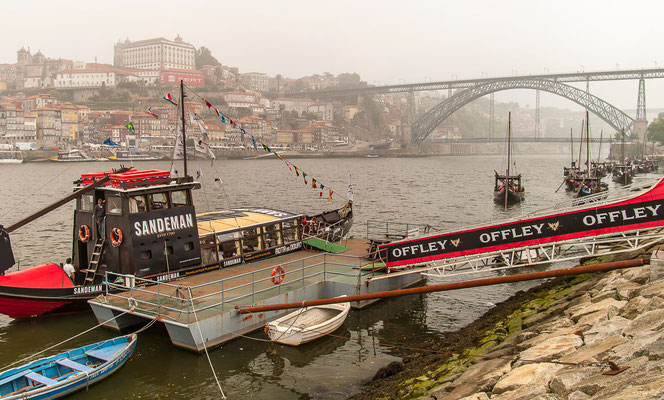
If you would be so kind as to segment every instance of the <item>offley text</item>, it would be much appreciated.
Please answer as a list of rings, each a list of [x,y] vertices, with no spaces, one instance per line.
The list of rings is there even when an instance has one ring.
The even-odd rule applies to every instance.
[[[589,226],[603,225],[608,223],[621,222],[646,218],[651,217],[658,216],[658,209],[662,206],[659,204],[652,206],[636,207],[631,209],[623,210],[616,210],[607,212],[603,212],[592,215],[588,215],[583,218],[584,225]]]
[[[449,240],[439,240],[437,241],[431,242],[424,244],[414,244],[414,245],[395,248],[391,250],[392,256],[397,257],[408,256],[412,256],[423,255],[428,253],[441,251],[445,249],[446,244]]]
[[[535,224],[514,228],[503,229],[481,234],[479,238],[482,243],[490,243],[498,241],[533,236],[536,234],[541,234],[545,223]]]

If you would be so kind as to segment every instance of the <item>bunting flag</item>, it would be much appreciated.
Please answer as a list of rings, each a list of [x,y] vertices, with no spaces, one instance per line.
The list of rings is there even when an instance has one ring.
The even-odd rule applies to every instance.
[[[307,174],[304,172],[302,172],[302,173],[304,180],[305,185],[308,184],[306,178]]]
[[[189,113],[190,122],[193,124],[197,124],[200,122],[202,122],[202,119],[197,114],[190,112]]]
[[[125,126],[126,128],[133,133],[135,133],[135,130],[133,125],[132,122],[130,122],[126,125]]]
[[[216,177],[214,180],[215,185],[219,188],[221,188],[223,183],[222,179],[220,177]]]
[[[252,134],[251,139],[252,137],[252,143],[254,150],[258,150],[256,140],[254,136]],[[242,129],[241,130],[244,134],[244,129]]]
[[[298,167],[295,167],[296,176],[300,176]]]
[[[274,152],[275,156],[277,156],[280,160],[284,161],[284,160],[276,151]]]
[[[321,190],[319,196],[320,197],[322,197],[323,192]]]
[[[312,188],[315,188],[313,189],[317,188],[316,181],[313,177],[312,180]]]
[[[290,164],[286,161],[285,162],[288,167],[290,171],[294,171],[293,170]]]
[[[203,99],[205,103],[205,105],[209,108],[213,107],[212,106],[212,104],[211,103],[204,99]]]
[[[216,159],[216,157],[213,152],[212,150],[207,143],[202,140],[199,139],[194,141],[195,151],[205,154],[207,154],[212,160]]]
[[[200,182],[203,175],[202,171],[200,167],[198,165],[197,172],[195,180]]]
[[[107,139],[103,141],[103,144],[111,146],[118,146],[120,145],[112,141],[110,137],[107,138]]]
[[[322,184],[318,185],[320,186],[321,192],[323,190],[325,186]]]
[[[203,136],[205,141],[209,141],[209,136],[207,131],[206,130],[202,121],[198,121],[197,125],[198,125],[200,131]]]
[[[167,101],[173,105],[176,106],[178,105],[172,98],[170,93],[166,93],[168,94],[162,98]]]
[[[178,172],[176,168],[175,170],[175,163],[172,163],[170,173],[170,177],[173,178],[178,178]]]
[[[333,192],[334,191],[330,189],[329,192],[328,201],[331,201]]]
[[[152,111],[151,107],[148,107],[148,108],[145,112],[150,115],[154,117],[156,119],[160,118],[159,117],[157,114]]]

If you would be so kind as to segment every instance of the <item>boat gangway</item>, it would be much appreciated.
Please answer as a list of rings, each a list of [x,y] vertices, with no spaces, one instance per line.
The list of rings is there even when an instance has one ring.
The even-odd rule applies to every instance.
[[[490,224],[472,226],[457,230],[413,237],[380,245],[378,251],[387,266],[388,275],[391,279],[396,275],[420,274],[425,276],[442,277],[511,269],[529,266],[544,265],[607,255],[637,252],[664,241],[664,179],[654,183],[643,183],[639,185],[631,185],[610,195],[602,193],[558,204],[548,209],[536,211],[521,217]],[[369,278],[373,281],[384,279],[383,275]]]
[[[383,273],[362,267],[371,263],[367,258],[367,240],[356,238],[345,241],[347,251],[340,253],[323,252],[304,250],[272,258],[184,277],[173,281],[165,282],[142,279],[129,275],[106,272],[107,289],[105,293],[89,302],[99,322],[110,328],[120,330],[156,319],[164,324],[174,345],[197,352],[221,344],[245,334],[264,328],[265,324],[284,315],[286,311],[275,311],[242,316],[238,311],[240,307],[298,302],[347,295],[371,293],[405,288],[420,283],[424,278],[418,274],[397,277],[370,283],[368,279]],[[377,300],[351,303],[354,308],[362,308]]]

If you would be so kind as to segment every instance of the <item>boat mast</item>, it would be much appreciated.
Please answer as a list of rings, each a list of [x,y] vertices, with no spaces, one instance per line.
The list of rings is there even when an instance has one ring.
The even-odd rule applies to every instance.
[[[570,138],[571,152],[570,157],[571,155],[571,162],[570,167],[573,167],[574,163],[574,159],[573,157],[574,153],[573,144],[573,130],[574,129],[570,128]]]
[[[600,163],[601,155],[602,142],[603,134],[603,130],[601,130],[600,133],[600,141],[598,155],[597,163],[599,164]]]
[[[504,187],[505,191],[504,208],[507,209],[509,191],[510,179],[510,174],[511,152],[511,112],[508,112],[508,140],[507,145],[508,151],[507,166],[505,183]]]
[[[183,147],[184,169],[184,176],[186,177],[188,176],[187,167],[187,144],[186,140],[185,119],[185,106],[184,108],[185,98],[183,80],[180,81],[181,115],[182,133]]]
[[[590,177],[590,164],[589,137],[589,114],[587,110],[586,113],[586,142],[587,158],[586,162],[587,170],[587,176]]]
[[[580,143],[578,155],[577,161],[578,159],[578,168],[579,173],[581,172],[580,167],[581,169],[581,157],[583,145],[583,135],[585,126],[585,122],[583,119],[582,122],[581,132],[580,139]]]

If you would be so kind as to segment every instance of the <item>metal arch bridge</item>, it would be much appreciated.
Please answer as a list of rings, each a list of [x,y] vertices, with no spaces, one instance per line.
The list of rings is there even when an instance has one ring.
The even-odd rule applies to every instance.
[[[653,69],[647,69],[583,72],[511,76],[441,81],[394,85],[372,86],[342,89],[315,90],[283,93],[283,97],[294,98],[301,98],[324,99],[353,96],[396,93],[453,89],[464,89],[500,80],[505,81],[517,79],[532,79],[547,80],[555,82],[587,82],[621,80],[664,78],[664,68],[657,68]]]
[[[623,132],[627,135],[631,134],[634,126],[634,120],[622,111],[603,100],[587,92],[569,85],[537,77],[531,78],[519,78],[492,80],[466,89],[458,92],[434,107],[415,121],[412,125],[411,132],[411,143],[420,143],[426,139],[440,123],[451,115],[461,107],[481,97],[494,92],[512,89],[531,89],[544,91],[562,96],[586,108],[591,112],[595,114],[619,132]]]

